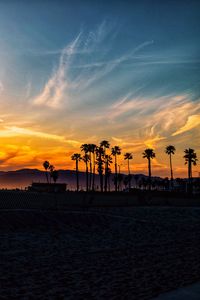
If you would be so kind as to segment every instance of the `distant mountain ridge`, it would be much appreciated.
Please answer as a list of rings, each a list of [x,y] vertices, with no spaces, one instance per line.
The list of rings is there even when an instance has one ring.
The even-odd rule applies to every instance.
[[[21,169],[14,171],[0,171],[0,188],[7,188],[11,189],[18,188],[24,188],[29,186],[33,182],[46,182],[46,176],[45,171],[42,171],[37,169],[33,169],[25,168],[26,169]],[[58,170],[59,174],[58,183],[65,183],[67,184],[67,188],[71,189],[75,189],[76,187],[76,172],[73,170]],[[79,172],[80,189],[85,189],[85,172]],[[99,186],[99,176],[97,173],[95,176],[95,182],[96,186]],[[113,180],[114,174],[111,174],[110,180],[111,188],[113,188]],[[143,174],[136,174],[138,179],[143,177],[146,178],[147,176]],[[154,178],[161,178],[159,177],[151,177]]]
[[[46,173],[47,172],[36,169],[31,169],[25,168],[27,169],[21,169],[14,171],[0,171],[0,188],[24,188],[28,186],[33,182],[46,182]],[[75,171],[69,170],[59,170],[59,177],[57,182],[63,182],[68,184],[69,185],[73,184],[75,181]],[[80,172],[80,180],[82,179],[81,178],[82,172]]]

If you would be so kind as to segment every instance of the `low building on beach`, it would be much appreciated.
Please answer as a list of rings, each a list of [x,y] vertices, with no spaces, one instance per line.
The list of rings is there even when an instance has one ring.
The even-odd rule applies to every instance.
[[[33,182],[28,188],[29,191],[40,192],[54,192],[58,193],[65,192],[67,187],[67,184],[63,183],[47,183]]]

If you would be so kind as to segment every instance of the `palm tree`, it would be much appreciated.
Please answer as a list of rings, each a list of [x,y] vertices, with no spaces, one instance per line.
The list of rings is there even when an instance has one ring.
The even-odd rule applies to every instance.
[[[99,146],[100,147],[96,147],[96,162],[98,166],[98,170],[100,182],[100,189],[102,193],[103,191],[103,173],[104,157],[104,151],[103,147]]]
[[[104,151],[104,155],[106,158],[106,149],[109,149],[110,145],[110,143],[106,140],[104,140],[100,142],[100,147],[103,147]],[[105,158],[105,191],[107,191],[107,179],[108,181],[107,176],[108,178],[107,174],[107,170],[108,166],[107,164],[107,160]]]
[[[112,163],[112,156],[107,154],[105,156],[105,193],[107,190],[108,185],[108,181],[109,173],[108,175],[110,167],[110,166]]]
[[[129,160],[133,159],[133,157],[132,153],[125,153],[124,155],[124,159],[128,161],[128,174],[130,174],[130,169]]]
[[[112,174],[111,168],[108,167],[107,170],[108,186],[108,190],[110,193],[110,180],[111,172]]]
[[[94,144],[88,144],[88,148],[90,157],[90,181],[89,186],[91,190],[91,184],[92,186],[92,191],[94,191],[95,177],[95,166],[96,152],[95,154],[96,148],[97,146]],[[92,168],[92,163],[93,165],[93,171]]]
[[[46,177],[47,181],[47,183],[49,183],[48,172],[49,167],[50,165],[49,161],[44,161],[43,166],[45,170]]]
[[[93,172],[92,185],[92,191],[94,191],[95,181],[95,167],[96,153],[96,147],[98,147],[94,144],[90,144],[90,151],[93,155],[93,160],[92,158],[93,162],[93,170],[92,174]]]
[[[89,190],[91,190],[92,178],[92,144],[88,144],[89,161]]]
[[[90,170],[89,173],[90,173],[89,176],[89,190],[91,190],[91,186],[92,186],[92,190],[94,190],[94,186],[95,170],[95,153],[96,145],[94,144],[88,144],[88,151],[90,159],[89,160],[89,167],[90,165],[89,170]],[[93,171],[92,168],[92,163],[93,165]],[[93,155],[93,160],[92,158]]]
[[[81,147],[81,151],[83,151],[85,155],[84,154],[83,161],[85,162],[86,166],[86,191],[88,191],[88,163],[90,158],[88,154],[89,150],[89,144],[82,144]]]
[[[115,186],[115,191],[117,191],[117,174],[118,176],[117,167],[117,155],[120,155],[121,154],[121,150],[119,146],[115,146],[111,149],[111,153],[114,157],[115,161],[115,182],[114,180]]]
[[[107,150],[110,146],[110,145],[109,141],[105,140],[104,140],[100,142],[100,147],[104,147],[103,148],[105,152],[106,155],[106,148]]]
[[[52,174],[55,168],[53,165],[49,165],[50,179],[50,184],[51,182]]]
[[[86,191],[88,192],[89,187],[88,182],[88,164],[90,160],[90,156],[87,154],[85,154],[82,158],[85,164],[86,168]]]
[[[76,175],[77,187],[77,191],[79,191],[79,170],[78,165],[82,158],[81,159],[81,154],[78,153],[74,153],[71,157],[71,159],[75,161],[76,163]]]
[[[124,160],[127,160],[128,164],[128,171],[129,185],[129,190],[130,192],[131,184],[131,178],[130,169],[130,165],[129,161],[134,158],[133,157],[132,153],[128,153],[128,152],[124,154]]]
[[[188,166],[188,183],[189,187],[188,191],[191,192],[192,190],[192,165],[196,165],[198,160],[197,157],[196,153],[195,153],[194,149],[189,148],[184,150],[185,154],[184,156],[185,160],[185,164],[189,165]]]
[[[171,184],[173,187],[173,176],[172,161],[172,154],[174,155],[176,150],[174,146],[172,145],[168,145],[167,147],[166,145],[165,153],[169,155],[170,159],[170,165],[171,179]]]
[[[146,149],[145,149],[143,153],[143,158],[147,158],[148,162],[148,166],[149,180],[149,190],[151,190],[151,158],[152,160],[155,156],[154,150],[150,148]]]

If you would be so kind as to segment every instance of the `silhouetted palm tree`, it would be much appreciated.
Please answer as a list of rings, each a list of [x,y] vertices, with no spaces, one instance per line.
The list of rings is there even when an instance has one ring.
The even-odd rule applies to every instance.
[[[89,189],[88,182],[88,164],[90,160],[90,158],[88,154],[85,154],[82,158],[85,164],[86,168],[86,190],[88,193],[88,187]]]
[[[110,169],[110,165],[112,164],[112,156],[107,154],[105,156],[105,160],[104,158],[105,162],[105,192],[107,191],[108,181],[108,176],[109,178],[108,171]]]
[[[88,154],[89,150],[89,144],[82,144],[81,147],[81,152],[82,150],[85,154],[83,158],[84,163],[85,161],[86,167],[86,191],[88,191],[88,186],[89,188],[88,182],[89,184],[88,179],[88,163],[90,158]]]
[[[92,180],[92,153],[94,154],[95,145],[93,144],[88,144],[89,161],[89,167],[90,165],[89,172],[89,190],[91,190]],[[94,161],[94,158],[93,159]]]
[[[121,154],[121,150],[119,146],[115,146],[111,149],[111,153],[114,157],[115,161],[115,181],[114,179],[115,187],[115,191],[117,191],[117,174],[118,176],[117,167],[117,155],[120,155]]]
[[[189,165],[188,166],[188,178],[189,190],[187,191],[191,192],[192,190],[192,165],[196,165],[197,163],[197,156],[194,150],[194,149],[189,148],[184,150],[185,154],[184,156],[185,160],[185,164]]]
[[[43,166],[45,170],[46,180],[47,178],[47,183],[49,183],[48,172],[49,167],[50,165],[49,161],[44,161]]]
[[[110,193],[110,176],[112,172],[110,167],[109,169],[108,167],[107,171],[108,185],[108,190]]]
[[[106,140],[104,140],[100,142],[100,147],[103,147],[104,151],[104,155],[106,158],[106,149],[109,149],[110,145],[110,143]],[[107,191],[107,172],[108,164],[107,166],[107,161],[105,158],[105,185],[104,185],[105,187],[105,191]]]
[[[103,172],[104,166],[103,168],[104,162],[104,151],[103,147],[99,146],[99,148],[97,145],[96,150],[96,162],[98,166],[98,170],[100,182],[100,189],[102,193],[103,191]]]
[[[91,155],[92,153],[93,158],[92,160],[90,156],[90,167],[92,162],[93,166],[93,169],[92,174],[93,172],[92,176],[93,174],[92,179],[92,189],[94,192],[95,180],[95,168],[96,152],[96,147],[98,147],[94,144],[89,144],[89,150]],[[90,171],[91,173],[91,170]]]
[[[129,191],[131,187],[131,178],[130,169],[130,165],[129,161],[134,158],[133,157],[132,153],[128,153],[128,152],[124,154],[124,159],[127,160],[128,164],[128,175],[129,175],[127,179],[129,179]]]
[[[51,182],[52,174],[55,168],[53,165],[49,165],[50,179],[50,184]]]
[[[75,161],[76,163],[76,175],[77,187],[77,191],[79,191],[79,170],[78,165],[82,158],[81,159],[81,154],[78,153],[74,153],[71,157],[71,159]]]
[[[100,147],[104,147],[103,148],[105,152],[106,155],[106,149],[109,149],[110,145],[109,141],[105,140],[104,140],[100,142]]]
[[[154,150],[149,148],[147,149],[145,149],[143,153],[143,158],[147,158],[148,162],[148,172],[149,174],[148,173],[149,179],[149,191],[151,188],[151,158],[152,160],[155,156]]]
[[[173,176],[172,161],[172,154],[174,155],[176,150],[174,146],[172,145],[168,145],[165,150],[165,153],[169,155],[170,159],[170,165],[171,179],[171,184],[173,187]]]

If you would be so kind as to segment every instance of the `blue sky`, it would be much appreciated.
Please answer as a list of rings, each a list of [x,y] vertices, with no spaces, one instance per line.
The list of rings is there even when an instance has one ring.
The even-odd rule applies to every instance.
[[[177,146],[177,174],[184,173],[184,167],[179,161],[185,148],[190,146],[199,151],[200,105],[200,33],[200,1],[52,1],[14,1],[0,1],[0,70],[1,136],[12,140],[6,140],[2,160],[6,159],[5,169],[26,166],[38,166],[46,152],[63,156],[65,147],[69,149],[68,156],[83,142],[97,142],[103,139],[108,139],[114,144],[118,143],[125,149],[133,152],[139,156],[145,147],[152,147],[160,153],[167,144],[172,143]],[[161,153],[155,161],[155,169],[167,173],[167,162],[164,166]],[[47,138],[48,150],[41,144],[41,138]],[[142,160],[137,165],[137,171],[143,171],[144,167]],[[23,148],[21,144],[28,140],[29,144]],[[13,137],[19,139],[19,143],[13,142]],[[8,153],[14,154],[7,159]]]

